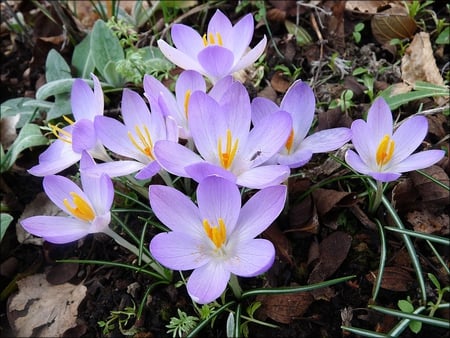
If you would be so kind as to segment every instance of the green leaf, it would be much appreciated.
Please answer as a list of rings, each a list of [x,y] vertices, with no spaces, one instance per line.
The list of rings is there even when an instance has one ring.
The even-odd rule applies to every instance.
[[[75,46],[74,51],[72,57],[72,64],[75,69],[77,76],[83,78],[90,79],[90,73],[94,72],[95,67],[91,47],[90,45],[91,41],[91,34],[89,33],[79,44]]]
[[[422,327],[422,322],[413,320],[413,321],[410,322],[409,325],[410,330],[416,334],[420,332]]]
[[[405,300],[399,300],[397,304],[401,311],[407,313],[412,313],[414,311],[414,307],[413,306],[409,301]]]
[[[117,88],[118,88],[122,87],[125,81],[121,75],[117,72],[116,67],[116,62],[112,61],[108,61],[103,69],[102,73],[105,80],[111,85]]]
[[[429,273],[428,272],[428,277],[432,283],[433,283],[436,288],[436,289],[440,290],[441,288],[440,284],[438,280],[433,274]]]
[[[45,145],[48,143],[48,139],[42,135],[41,131],[38,125],[34,124],[25,124],[22,128],[13,144],[11,146],[6,154],[1,158],[0,165],[0,173],[6,172],[15,162],[19,154],[24,150],[31,147]]]
[[[308,44],[312,42],[312,38],[306,30],[300,26],[298,26],[292,22],[285,20],[285,26],[288,32],[294,36],[295,36],[298,45],[302,46]]]
[[[70,95],[67,93],[62,93],[64,94],[59,94],[55,96],[55,101],[52,105],[51,109],[48,111],[46,119],[48,121],[50,121],[60,117],[64,115],[68,115],[72,113],[71,108]]]
[[[107,26],[105,22],[101,20],[97,20],[93,27],[91,39],[90,44],[90,48],[95,66],[106,80],[105,71],[109,62],[116,62],[124,59],[124,52],[120,44],[119,40],[114,34]],[[111,77],[111,73],[107,75]]]
[[[436,39],[436,44],[450,44],[450,26],[447,26],[439,35]]]
[[[30,98],[20,97],[21,98],[16,98],[8,100],[4,102],[0,106],[0,118],[11,116],[16,116],[14,115],[20,114],[20,118],[17,124],[16,123],[16,128],[20,128],[24,125],[29,122],[32,116],[36,111],[36,106],[30,106],[27,104],[34,100]]]
[[[36,99],[39,100],[45,100],[50,97],[53,96],[60,94],[66,93],[70,93],[73,84],[75,80],[75,79],[71,78],[69,79],[62,79],[50,82],[47,83],[39,88],[36,93]],[[85,81],[88,82],[90,81]]]
[[[9,214],[5,213],[1,213],[0,216],[0,242],[1,242],[7,230],[13,219],[13,217]]]
[[[70,66],[69,66],[61,55],[53,48],[49,53],[46,60],[46,82],[50,82],[58,80],[72,78]]]
[[[235,321],[233,312],[230,312],[227,319],[226,325],[226,329],[227,337],[233,337],[234,335],[235,325]]]
[[[402,105],[408,103],[412,101],[418,100],[423,98],[432,97],[449,96],[449,88],[445,86],[441,86],[421,81],[416,81],[414,86],[414,90],[409,92],[391,96],[393,85],[384,90],[380,95],[380,96],[384,98],[390,107],[391,110],[395,110]]]

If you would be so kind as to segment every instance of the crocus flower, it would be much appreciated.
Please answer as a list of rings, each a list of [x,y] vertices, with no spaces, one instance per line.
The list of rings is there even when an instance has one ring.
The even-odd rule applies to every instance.
[[[351,150],[346,151],[345,161],[356,171],[370,176],[376,180],[382,182],[394,181],[400,177],[401,173],[425,168],[430,166],[442,159],[444,155],[444,150],[431,150],[423,151],[413,154],[412,153],[421,143],[427,134],[428,126],[427,119],[423,116],[415,116],[405,120],[394,132],[392,113],[386,101],[382,98],[377,98],[368,111],[367,122],[361,119],[354,121],[351,126],[352,134],[352,142],[357,153]]]
[[[253,195],[241,209],[241,195],[236,185],[222,178],[211,176],[199,183],[197,190],[197,207],[190,198],[173,188],[165,186],[154,185],[149,187],[149,198],[152,209],[161,222],[169,228],[170,232],[157,234],[151,241],[150,250],[154,258],[163,265],[174,270],[194,270],[187,281],[187,290],[194,301],[201,304],[208,303],[219,297],[225,289],[231,274],[244,277],[252,277],[262,274],[270,268],[274,261],[275,251],[272,243],[264,239],[254,239],[276,219],[284,206],[286,195],[286,186],[281,185],[265,188]]]
[[[250,131],[251,118],[250,101],[246,88],[239,82],[233,82],[220,104],[212,98],[208,94],[198,91],[191,95],[189,107],[189,125],[195,147],[200,155],[175,142],[165,141],[160,141],[155,144],[155,154],[158,161],[165,169],[173,174],[184,177],[189,177],[198,182],[210,175],[217,175],[228,179],[241,186],[258,189],[279,184],[287,178],[290,172],[288,166],[274,165],[265,165],[264,162],[276,153],[285,144],[292,126],[292,119],[287,112],[280,111],[269,116]]]
[[[188,110],[190,98],[193,92],[198,91],[206,92],[206,84],[202,75],[196,71],[188,70],[182,72],[176,82],[175,87],[175,95],[165,86],[161,82],[150,75],[145,75],[143,83],[144,87],[144,94],[147,98],[153,111],[160,109],[165,116],[170,116],[174,118],[179,128],[179,137],[183,139],[191,139],[188,120],[189,114]],[[231,76],[226,76],[215,84],[208,93],[211,97],[220,102],[233,80]]]
[[[112,181],[106,174],[100,175],[87,175],[81,172],[81,182],[83,190],[77,185],[66,177],[55,175],[49,175],[43,178],[43,186],[46,193],[52,202],[69,215],[68,217],[62,216],[32,216],[21,221],[21,224],[25,230],[34,235],[42,237],[49,242],[58,244],[71,242],[79,239],[91,233],[104,232],[109,232],[110,214],[110,209],[113,201],[114,191]],[[80,164],[83,169],[94,164],[93,159],[84,151]]]
[[[96,116],[94,125],[100,140],[105,146],[115,153],[130,159],[131,160],[121,160],[108,162],[96,165],[90,169],[90,173],[98,172],[105,172],[111,177],[123,176],[138,171],[136,175],[136,179],[147,179],[158,173],[161,169],[160,165],[155,159],[153,147],[156,141],[163,139],[178,141],[177,127],[176,122],[171,118],[164,118],[163,114],[158,110],[151,113],[143,99],[139,94],[128,89],[124,89],[123,93],[121,110],[124,123],[120,122],[116,119],[104,116]]]
[[[58,173],[63,170],[78,162],[81,158],[82,151],[87,150],[94,157],[106,161],[110,159],[104,148],[99,142],[97,138],[93,123],[95,116],[103,115],[104,104],[103,93],[102,89],[97,77],[92,74],[94,85],[94,91],[92,91],[88,84],[81,79],[76,79],[73,84],[71,94],[71,105],[72,111],[75,121],[65,118],[70,124],[63,128],[57,126],[51,125],[52,131],[58,137],[39,157],[39,163],[27,171],[36,176],[44,176]]]
[[[181,24],[174,24],[171,30],[171,37],[176,48],[172,47],[163,40],[158,40],[158,45],[163,54],[172,62],[178,66],[186,70],[195,70],[209,78],[214,83],[224,77],[249,66],[256,61],[263,52],[266,45],[266,36],[252,49],[246,53],[253,36],[254,28],[254,22],[251,13],[245,16],[233,26],[229,19],[218,9],[211,19],[208,25],[207,32],[202,36],[191,27]]]
[[[264,118],[280,110],[287,111],[291,115],[293,122],[292,129],[288,139],[279,152],[271,161],[277,163],[289,166],[291,168],[297,168],[302,166],[309,162],[314,153],[323,153],[338,149],[351,139],[351,132],[349,128],[333,128],[316,132],[308,136],[309,131],[314,118],[315,106],[315,98],[312,89],[304,82],[298,80],[292,84],[284,96],[279,107],[272,101],[261,97],[255,98],[252,102],[252,121],[256,127]]]

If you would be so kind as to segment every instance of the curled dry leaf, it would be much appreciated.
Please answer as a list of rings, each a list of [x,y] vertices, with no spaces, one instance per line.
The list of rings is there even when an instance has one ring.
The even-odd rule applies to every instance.
[[[412,275],[402,267],[396,266],[391,267],[385,267],[384,270],[381,285],[382,288],[387,290],[399,292],[405,292],[409,290],[413,283],[414,279]],[[378,274],[378,269],[377,271],[368,273],[365,278],[371,283],[375,283],[374,282]]]
[[[345,6],[346,10],[367,14],[376,14],[379,10],[379,9],[384,7],[388,5],[390,1],[382,0],[362,0],[364,1],[358,0],[350,0],[346,1]]]
[[[309,292],[304,292],[302,293],[296,293],[280,295],[261,295],[257,297],[257,301],[261,301],[262,305],[260,311],[260,316],[264,317],[268,317],[280,323],[287,324],[291,323],[293,319],[299,318],[303,315],[314,300],[312,296]]]
[[[294,263],[292,259],[292,247],[289,241],[286,237],[280,230],[277,224],[273,223],[269,228],[264,231],[263,237],[271,241],[274,245],[277,253],[280,258],[286,262],[288,262],[292,266],[294,266]]]
[[[39,274],[30,276],[18,281],[19,292],[10,298],[8,304],[8,321],[18,337],[61,337],[66,330],[76,326],[77,314],[79,305],[86,295],[86,288],[83,284],[78,285],[74,285],[67,283],[60,285],[52,285],[48,283],[44,274]]]
[[[324,216],[334,208],[343,205],[347,206],[355,203],[356,201],[354,193],[334,190],[330,189],[324,189],[320,188],[313,191],[313,196],[314,200],[319,216]]]
[[[387,45],[393,39],[400,39],[411,38],[417,29],[416,21],[408,14],[407,9],[403,6],[395,6],[380,12],[372,17],[371,24],[372,33],[375,39],[382,45]]]
[[[449,219],[448,214],[443,214],[437,215],[433,214],[427,210],[423,210],[419,211],[414,211],[407,214],[407,221],[413,225],[414,231],[431,234],[441,235],[446,236],[450,234]]]
[[[450,192],[446,189],[440,186],[418,172],[414,171],[410,175],[415,187],[418,191],[423,202],[428,202],[436,204],[442,206],[448,205],[449,202]],[[421,171],[424,172],[438,181],[442,183],[447,186],[449,186],[450,182],[449,178],[446,172],[440,166],[434,165]]]

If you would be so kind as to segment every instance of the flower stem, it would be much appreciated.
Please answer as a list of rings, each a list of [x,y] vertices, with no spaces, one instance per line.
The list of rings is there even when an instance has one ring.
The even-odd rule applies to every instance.
[[[377,180],[376,183],[377,184],[375,193],[375,197],[369,211],[372,215],[378,208],[381,203],[383,194],[383,189],[382,182]]]
[[[138,248],[129,242],[117,233],[108,227],[108,228],[102,231],[116,241],[115,242],[128,250],[134,254],[139,257],[140,252]],[[164,279],[167,279],[167,274],[164,268],[161,266],[150,257],[143,252],[141,252],[142,256],[141,255],[142,260],[146,263]]]
[[[242,288],[240,287],[238,279],[236,275],[232,274],[231,274],[229,282],[229,286],[230,286],[234,294],[237,299],[240,299],[242,294]]]

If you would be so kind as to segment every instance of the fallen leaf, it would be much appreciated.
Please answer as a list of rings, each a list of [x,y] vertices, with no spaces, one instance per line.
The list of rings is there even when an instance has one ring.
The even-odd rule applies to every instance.
[[[352,205],[356,201],[354,193],[329,189],[324,189],[320,188],[313,191],[313,196],[314,200],[318,213],[321,217],[325,215],[334,208],[340,205],[348,206],[350,201]]]
[[[407,214],[407,221],[413,225],[414,231],[419,232],[446,236],[450,234],[449,220],[449,215],[443,213],[439,215],[435,215],[427,210],[422,210],[420,211],[414,211]]]
[[[290,81],[286,80],[281,71],[276,71],[270,81],[271,85],[276,91],[281,93],[285,93],[289,87],[290,87],[291,83]]]
[[[375,39],[382,45],[387,47],[392,39],[400,39],[411,38],[417,29],[417,25],[414,19],[409,14],[405,6],[394,6],[378,13],[371,18],[371,25],[372,33]]]
[[[44,274],[37,274],[22,279],[17,282],[19,290],[17,294],[13,296],[9,299],[7,312],[8,320],[16,335],[24,337],[58,337],[63,335],[65,331],[77,325],[76,321],[79,305],[86,295],[86,288],[83,284],[75,285],[67,283],[60,285],[52,285],[48,283]]]
[[[385,267],[384,270],[381,285],[382,288],[387,290],[399,292],[405,292],[409,290],[413,283],[414,279],[410,273],[406,270],[399,266],[394,266],[390,267]],[[366,276],[366,278],[369,282],[373,284],[378,274],[378,269],[377,271],[368,273]]]
[[[261,295],[257,297],[257,301],[261,301],[262,305],[260,311],[260,315],[265,317],[266,316],[280,323],[287,324],[291,323],[293,319],[299,318],[303,315],[314,300],[309,292],[304,292],[300,293],[296,293],[280,295]]]
[[[15,139],[17,138],[16,125],[20,118],[20,114],[15,114],[17,115],[4,117],[0,119],[0,142],[4,150],[7,150],[13,144]]]
[[[263,232],[262,236],[267,239],[271,241],[274,245],[277,253],[280,258],[286,262],[288,262],[292,266],[294,266],[294,263],[292,259],[292,247],[289,241],[284,234],[280,230],[276,222],[271,225]]]
[[[69,281],[74,277],[75,277],[78,271],[79,267],[79,263],[66,263],[58,263],[52,266],[46,273],[46,278],[49,283],[53,285],[57,285],[65,283]]]
[[[348,0],[345,5],[345,9],[347,10],[368,14],[376,14],[380,8],[384,7],[389,4],[389,1],[383,0],[361,0],[357,1]]]
[[[437,85],[444,86],[444,81],[437,66],[430,40],[429,34],[425,32],[420,32],[415,35],[413,40],[406,50],[401,62],[402,80],[411,85],[414,86],[416,81],[425,81]],[[444,98],[440,97],[435,99],[438,104],[444,104],[447,100]]]
[[[450,194],[448,190],[440,186],[418,172],[414,171],[410,175],[415,187],[418,191],[423,202],[431,202],[438,205],[443,206],[448,205]],[[440,166],[435,165],[421,170],[422,171],[448,187],[450,183],[449,177],[445,171]]]

